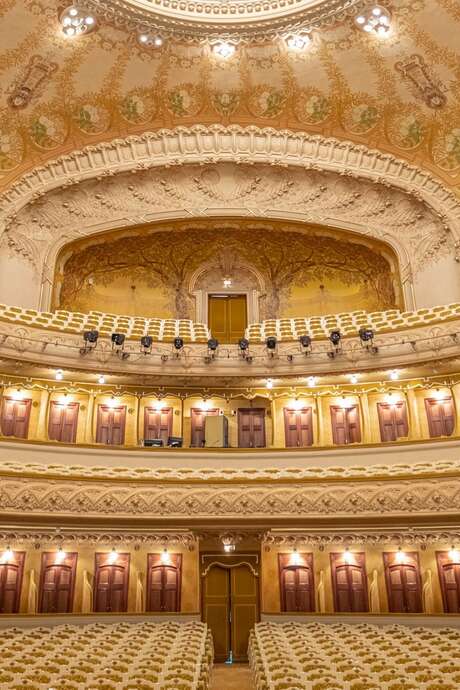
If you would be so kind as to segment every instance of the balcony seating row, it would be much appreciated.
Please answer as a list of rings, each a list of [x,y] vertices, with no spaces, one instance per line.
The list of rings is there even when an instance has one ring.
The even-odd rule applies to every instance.
[[[460,631],[452,628],[430,628],[399,625],[378,626],[366,624],[327,624],[287,622],[283,623],[259,623],[251,634],[249,648],[250,661],[256,690],[378,690],[457,690],[460,686]]]
[[[29,629],[13,628],[2,630],[0,645],[0,654],[3,663],[0,672],[0,690],[111,690],[208,690],[213,658],[212,639],[206,625],[197,622],[183,623],[169,621],[164,623],[145,623],[93,624],[80,627],[69,625],[61,625],[54,627],[38,627]]]

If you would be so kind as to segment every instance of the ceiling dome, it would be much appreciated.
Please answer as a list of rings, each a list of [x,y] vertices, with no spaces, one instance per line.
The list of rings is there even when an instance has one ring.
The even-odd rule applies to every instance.
[[[237,40],[255,38],[259,40],[328,23],[332,23],[336,17],[343,18],[346,13],[354,13],[356,6],[364,4],[359,0],[155,0],[90,0],[90,5],[101,15],[119,24],[135,25],[140,31],[153,30],[167,32],[195,40],[206,39],[215,36],[232,36]]]

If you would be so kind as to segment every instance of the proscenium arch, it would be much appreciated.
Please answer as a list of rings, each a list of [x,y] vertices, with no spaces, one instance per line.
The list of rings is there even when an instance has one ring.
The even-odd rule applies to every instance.
[[[390,155],[345,141],[297,132],[267,128],[213,125],[209,126],[197,125],[189,128],[183,127],[119,139],[89,147],[60,158],[32,171],[10,186],[0,199],[0,234],[13,228],[18,214],[21,210],[55,190],[123,173],[133,173],[150,169],[189,165],[210,165],[225,163],[252,165],[257,164],[328,172],[393,188],[422,203],[438,217],[455,253],[460,246],[460,203],[452,192],[430,174]],[[50,297],[50,280],[56,257],[66,242],[65,238],[59,238],[49,249],[41,271],[39,308],[48,308]],[[388,237],[387,241],[397,254],[405,290],[406,309],[414,307],[410,256],[396,239]],[[328,227],[332,224],[314,218],[301,218],[302,214],[275,213],[266,214],[266,219],[304,220]],[[361,235],[365,233],[365,225],[350,227],[334,218],[334,226]],[[207,217],[220,216],[229,209],[206,208],[200,211]],[[190,217],[189,212],[180,209],[168,215],[168,219]],[[98,226],[96,233],[120,226],[115,219],[104,227]],[[138,225],[140,218],[124,218],[123,226]]]

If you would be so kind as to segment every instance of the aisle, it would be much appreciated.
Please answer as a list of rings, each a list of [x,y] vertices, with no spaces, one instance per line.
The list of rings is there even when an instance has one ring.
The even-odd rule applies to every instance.
[[[251,675],[248,665],[244,664],[227,665],[223,664],[216,664],[213,670],[212,681],[210,690],[254,690]]]

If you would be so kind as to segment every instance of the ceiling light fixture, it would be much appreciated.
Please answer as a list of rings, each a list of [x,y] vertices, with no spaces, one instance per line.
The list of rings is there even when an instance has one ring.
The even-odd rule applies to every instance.
[[[268,389],[272,389],[273,387],[273,380],[269,378],[269,379],[266,380],[266,388]]]
[[[219,41],[212,46],[212,50],[213,54],[220,58],[224,59],[228,59],[232,57],[236,52],[236,48],[235,44],[224,41]]]
[[[286,45],[289,50],[297,51],[301,51],[307,48],[311,43],[311,38],[306,32],[298,34],[291,34],[285,37],[285,41]]]
[[[358,376],[357,374],[353,374],[351,375],[350,376],[350,383],[354,385],[358,383]]]
[[[105,379],[104,375],[101,374],[98,378],[98,383],[101,385],[105,384]]]
[[[355,19],[355,23],[359,29],[367,33],[373,33],[382,38],[390,34],[391,26],[391,14],[386,8],[380,5],[371,5],[364,9]]]
[[[399,379],[399,372],[396,370],[392,370],[389,375],[390,379],[394,381]]]
[[[150,48],[159,48],[163,46],[164,40],[161,36],[157,34],[153,34],[149,32],[140,32],[137,36],[137,40],[139,44],[143,47]]]
[[[71,5],[62,12],[59,18],[64,36],[70,38],[74,38],[89,33],[95,29],[96,25],[96,18],[81,8],[75,5]]]
[[[55,378],[58,382],[59,381],[63,380],[63,371],[61,370],[57,370],[55,373]]]
[[[308,386],[311,387],[315,387],[317,382],[317,378],[314,376],[309,376],[307,379]]]

